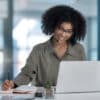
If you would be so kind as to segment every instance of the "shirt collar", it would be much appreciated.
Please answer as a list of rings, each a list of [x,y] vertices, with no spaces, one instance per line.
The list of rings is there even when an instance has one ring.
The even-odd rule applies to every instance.
[[[76,49],[74,44],[73,46],[70,42],[68,49],[68,54],[72,56],[78,56],[76,55],[76,51],[77,47]]]
[[[52,53],[54,53],[54,51],[52,43],[52,38],[54,37],[51,37],[48,41],[48,50]]]
[[[69,43],[68,46],[68,52],[67,53],[71,55],[73,55],[73,51],[74,53],[73,48],[73,47],[71,43]]]
[[[70,42],[68,45],[68,51],[65,53],[71,55],[75,55],[75,49],[74,51],[73,46]],[[52,43],[52,38],[54,37],[51,37],[48,41],[48,48],[51,53],[54,53],[54,51]]]

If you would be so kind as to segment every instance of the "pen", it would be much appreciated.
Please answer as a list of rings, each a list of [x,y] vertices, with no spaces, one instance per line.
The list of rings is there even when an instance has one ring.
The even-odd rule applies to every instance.
[[[10,72],[8,70],[7,75],[7,79],[9,82],[9,91],[11,89],[10,82]]]

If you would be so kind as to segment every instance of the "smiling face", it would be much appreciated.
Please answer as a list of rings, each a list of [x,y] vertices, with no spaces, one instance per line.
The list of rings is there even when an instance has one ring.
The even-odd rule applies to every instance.
[[[54,37],[57,42],[61,44],[64,43],[66,43],[67,40],[69,40],[73,33],[73,28],[71,23],[69,22],[66,22],[62,23],[59,27],[58,26],[54,32]]]

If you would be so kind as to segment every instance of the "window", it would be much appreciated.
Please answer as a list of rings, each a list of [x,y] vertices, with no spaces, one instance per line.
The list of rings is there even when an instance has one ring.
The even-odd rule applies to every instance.
[[[14,52],[14,77],[19,73],[21,69],[24,65],[26,61],[26,59],[34,46],[39,43],[46,41],[49,37],[44,35],[44,33],[43,35],[40,28],[41,26],[40,21],[35,19],[27,18],[21,18],[14,27],[13,30],[13,37],[14,45],[13,43],[14,49],[13,48]]]

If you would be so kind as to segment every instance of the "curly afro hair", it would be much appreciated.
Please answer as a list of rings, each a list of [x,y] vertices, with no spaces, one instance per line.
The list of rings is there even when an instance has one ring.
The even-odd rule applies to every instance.
[[[73,34],[70,40],[70,41],[73,45],[77,40],[81,41],[79,40],[84,40],[86,28],[86,21],[83,15],[78,11],[73,8],[70,7],[66,5],[58,5],[56,6],[55,6],[47,10],[42,16],[42,25],[41,27],[44,34],[49,35],[53,35],[54,32],[56,28],[60,26],[63,22],[70,22],[72,24],[73,28]]]

